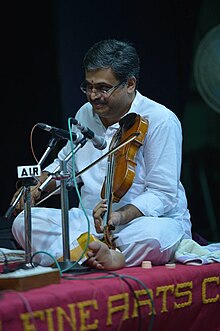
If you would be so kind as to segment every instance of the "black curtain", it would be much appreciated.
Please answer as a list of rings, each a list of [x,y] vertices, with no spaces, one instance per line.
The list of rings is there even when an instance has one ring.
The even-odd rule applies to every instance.
[[[192,70],[195,41],[195,35],[202,9],[205,1],[199,0],[190,1],[178,0],[162,1],[164,0],[144,1],[137,0],[133,5],[124,0],[116,0],[106,3],[100,0],[95,1],[52,0],[39,2],[20,1],[1,5],[1,37],[2,63],[0,76],[2,93],[1,104],[2,115],[1,136],[1,182],[2,186],[1,215],[7,210],[12,196],[15,190],[15,184],[17,180],[17,166],[36,164],[30,145],[30,135],[32,127],[39,122],[67,129],[67,119],[73,116],[85,99],[79,88],[80,83],[84,78],[82,63],[83,55],[93,43],[104,38],[113,38],[126,39],[134,43],[140,55],[141,63],[140,92],[170,108],[184,122],[185,111],[192,93],[191,88]],[[44,152],[51,137],[49,133],[36,128],[33,132],[33,145],[38,161]],[[192,199],[191,191],[192,183],[188,177],[184,175],[184,181]],[[60,147],[59,143],[48,158],[47,163],[55,156]],[[184,135],[187,135],[187,126],[184,125]],[[194,214],[196,219],[201,215]],[[214,0],[213,6],[217,5]],[[192,207],[196,209],[191,202]]]

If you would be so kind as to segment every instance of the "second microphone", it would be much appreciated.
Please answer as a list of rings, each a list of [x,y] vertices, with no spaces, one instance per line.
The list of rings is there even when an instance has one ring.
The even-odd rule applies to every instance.
[[[74,142],[78,142],[82,140],[85,136],[85,138],[91,140],[95,148],[101,150],[106,148],[107,144],[106,140],[102,137],[96,135],[93,131],[88,128],[86,128],[80,124],[77,120],[73,119],[73,123],[82,133],[83,134],[73,132],[71,133]],[[70,135],[69,131],[51,126],[48,125],[43,123],[38,123],[37,126],[42,129],[51,133],[63,139],[67,139],[68,140],[70,139]]]

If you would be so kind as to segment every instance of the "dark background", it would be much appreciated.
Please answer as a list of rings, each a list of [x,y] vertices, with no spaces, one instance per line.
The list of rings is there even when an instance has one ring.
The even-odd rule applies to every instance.
[[[193,230],[211,241],[220,240],[220,229],[219,222],[220,212],[219,195],[220,173],[220,134],[219,130],[220,114],[207,105],[198,92],[194,79],[193,70],[195,53],[200,42],[207,32],[220,23],[220,4],[218,0],[169,0],[135,1],[132,5],[131,1],[115,0],[105,2],[99,1],[50,0],[52,1],[13,1],[1,6],[1,71],[0,75],[2,96],[1,97],[1,196],[0,211],[2,215],[6,212],[15,189],[17,178],[17,166],[36,164],[31,151],[30,142],[30,133],[34,125],[39,122],[68,129],[68,118],[72,117],[85,100],[85,96],[80,91],[79,86],[84,77],[82,66],[83,55],[93,43],[101,39],[112,37],[120,39],[126,39],[134,43],[140,55],[142,68],[141,72],[139,92],[169,107],[180,119],[183,129],[183,156],[182,179],[187,194],[190,211],[192,216]],[[35,154],[39,160],[45,151],[51,135],[36,127],[33,132],[33,142]],[[44,164],[49,163],[62,145],[62,141],[52,152]],[[54,202],[52,197],[51,204],[59,205],[59,199]]]

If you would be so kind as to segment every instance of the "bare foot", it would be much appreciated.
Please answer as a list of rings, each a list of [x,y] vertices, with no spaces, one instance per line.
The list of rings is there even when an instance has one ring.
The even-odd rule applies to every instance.
[[[118,251],[111,249],[109,249],[107,245],[104,243],[100,241],[94,241],[88,244],[88,246],[89,250],[87,254],[89,257],[87,261],[86,262],[87,266],[94,268],[108,270],[116,270],[124,267],[125,265],[125,259],[122,253]]]

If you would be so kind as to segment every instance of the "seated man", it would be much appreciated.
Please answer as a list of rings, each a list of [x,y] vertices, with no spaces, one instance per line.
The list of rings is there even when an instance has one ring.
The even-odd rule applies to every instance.
[[[173,257],[177,247],[183,238],[191,238],[191,222],[184,188],[180,180],[182,151],[182,132],[181,125],[176,115],[166,107],[142,95],[138,90],[138,85],[140,70],[140,61],[136,49],[128,42],[110,39],[95,43],[84,56],[85,79],[81,86],[81,90],[86,94],[87,102],[76,112],[75,119],[85,127],[90,128],[96,135],[104,138],[107,143],[105,150],[98,149],[90,139],[74,156],[74,170],[72,160],[68,161],[67,167],[70,174],[74,171],[79,172],[88,167],[77,179],[82,182],[81,193],[81,200],[78,208],[70,208],[69,213],[69,227],[70,249],[75,248],[74,244],[80,235],[88,231],[101,241],[92,241],[89,246],[87,265],[98,269],[115,270],[123,267],[137,266],[141,264],[143,260],[150,260],[154,266],[168,263]],[[101,197],[102,188],[107,173],[108,165],[107,158],[102,159],[93,166],[89,167],[107,152],[114,136],[120,128],[120,122],[130,114],[134,114],[144,120],[149,126],[143,140],[137,150],[135,157],[135,176],[131,181],[127,191],[117,202],[109,203],[110,196]],[[32,242],[33,252],[45,251],[53,255],[56,259],[60,259],[63,255],[61,209],[37,207],[32,208]],[[22,200],[16,205],[19,212],[14,221],[12,231],[20,246],[25,247],[25,232]],[[59,165],[59,159],[64,160],[73,147],[70,140],[60,151],[57,158],[42,173],[40,179],[41,184]],[[107,222],[116,250],[102,241],[105,228],[103,218],[109,205],[111,209]],[[39,183],[31,189],[31,200],[33,206],[40,198],[41,192]],[[42,253],[35,257],[41,265],[49,265],[53,262],[48,255]],[[52,179],[46,187],[46,191],[53,191],[56,186],[56,181]],[[14,198],[18,195],[16,191]]]

